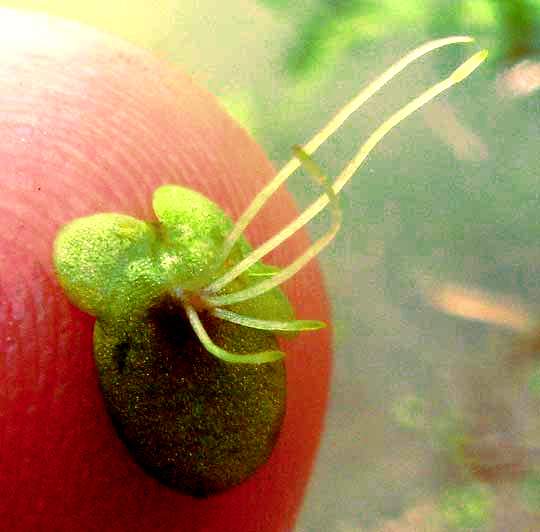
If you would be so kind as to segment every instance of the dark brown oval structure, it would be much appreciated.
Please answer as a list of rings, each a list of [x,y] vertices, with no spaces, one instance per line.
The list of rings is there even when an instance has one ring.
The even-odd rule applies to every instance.
[[[138,463],[150,474],[164,484],[195,497],[204,497],[227,489],[244,481],[269,457],[278,435],[285,411],[286,389],[286,375],[283,361],[260,364],[233,364],[224,362],[206,351],[193,331],[182,307],[169,301],[151,309],[143,319],[126,322],[97,320],[94,332],[94,354],[109,413],[120,436]],[[229,351],[240,354],[275,349],[277,343],[273,334],[240,326],[201,314],[205,327],[214,341]]]

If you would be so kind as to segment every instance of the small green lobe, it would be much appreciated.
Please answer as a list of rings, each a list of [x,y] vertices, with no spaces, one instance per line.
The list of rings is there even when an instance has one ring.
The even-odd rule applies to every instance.
[[[156,274],[153,262],[158,246],[156,234],[148,224],[129,216],[111,213],[77,219],[62,228],[54,243],[54,261],[59,281],[72,302],[84,311],[96,316],[121,315],[127,311],[132,312],[148,304],[149,300],[155,298],[163,281]]]

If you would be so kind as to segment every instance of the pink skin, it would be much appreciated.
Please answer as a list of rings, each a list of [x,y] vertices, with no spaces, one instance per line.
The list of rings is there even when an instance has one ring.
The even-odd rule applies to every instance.
[[[260,147],[223,111],[215,99],[184,72],[120,40],[76,24],[39,15],[0,9],[0,162],[0,401],[1,423],[0,456],[0,521],[3,529],[14,531],[134,531],[283,532],[293,528],[318,444],[326,405],[330,364],[330,331],[303,333],[297,339],[281,344],[287,354],[288,384],[287,414],[279,441],[268,463],[243,485],[206,500],[196,500],[161,485],[134,463],[110,423],[102,398],[92,354],[93,319],[69,304],[55,279],[51,257],[53,239],[61,225],[74,218],[98,212],[114,211],[152,219],[151,196],[156,187],[167,182],[187,185],[212,198],[235,219],[274,172]],[[300,317],[329,321],[329,306],[316,264],[310,264],[284,287]],[[296,210],[293,200],[282,190],[249,228],[248,237],[254,245],[293,217]],[[305,234],[299,234],[270,257],[276,264],[287,264],[308,245]]]

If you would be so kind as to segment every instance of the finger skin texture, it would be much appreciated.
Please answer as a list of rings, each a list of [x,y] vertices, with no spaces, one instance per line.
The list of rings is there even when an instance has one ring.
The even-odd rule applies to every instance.
[[[287,354],[288,387],[287,413],[278,442],[270,458],[247,482],[222,494],[199,501],[163,486],[140,468],[119,439],[107,415],[92,354],[93,319],[70,304],[57,283],[52,266],[52,242],[62,223],[98,212],[116,212],[152,220],[151,193],[161,184],[172,183],[190,186],[217,202],[235,220],[274,171],[257,144],[219,107],[216,99],[180,70],[120,40],[80,25],[39,15],[0,9],[0,259],[0,522],[4,531],[76,531],[281,532],[291,531],[301,503],[320,436],[327,397],[330,362],[330,331],[303,333],[297,338],[280,344]],[[329,306],[317,267],[312,263],[284,287],[299,317],[329,321]],[[295,215],[294,201],[282,190],[250,227],[247,236],[253,245],[259,243]],[[285,265],[309,244],[303,233],[272,254],[269,262]]]

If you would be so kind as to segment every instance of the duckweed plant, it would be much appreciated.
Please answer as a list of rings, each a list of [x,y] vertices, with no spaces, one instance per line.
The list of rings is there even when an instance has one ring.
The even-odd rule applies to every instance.
[[[217,205],[194,190],[172,184],[157,188],[152,198],[156,220],[145,221],[117,213],[102,213],[74,220],[61,229],[54,243],[54,261],[58,279],[68,298],[79,308],[96,317],[94,332],[94,354],[106,403],[115,428],[139,464],[162,483],[194,496],[204,497],[241,483],[268,459],[281,427],[286,401],[286,371],[276,335],[319,329],[326,324],[313,320],[295,320],[292,306],[280,288],[332,241],[340,226],[341,213],[336,197],[378,142],[401,121],[449,87],[463,80],[486,58],[487,51],[479,51],[446,78],[403,107],[375,130],[333,183],[329,180],[312,159],[312,154],[374,93],[412,62],[430,51],[451,44],[472,42],[469,37],[452,37],[427,43],[408,54],[369,85],[304,146],[295,148],[295,157],[264,187],[234,224]],[[303,164],[322,189],[322,195],[293,221],[260,246],[252,249],[242,233],[278,188],[293,174]],[[329,205],[333,217],[328,231],[290,264],[281,269],[263,264],[261,260]]]

